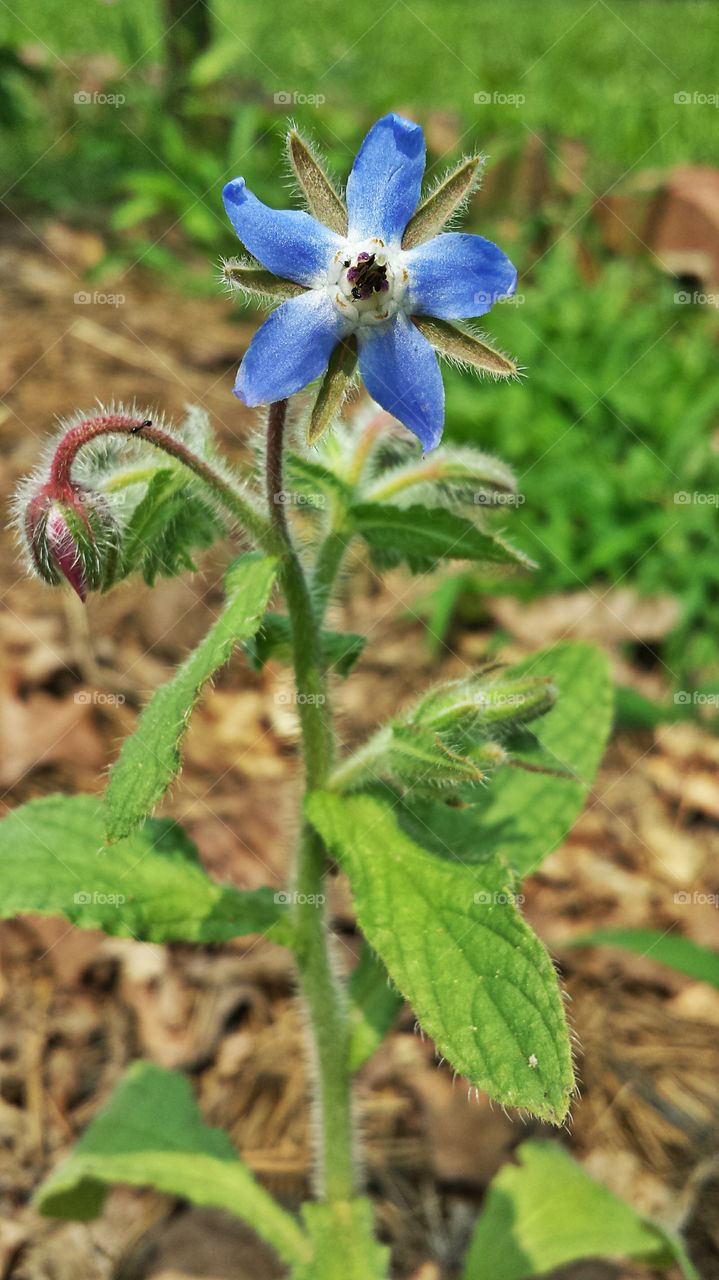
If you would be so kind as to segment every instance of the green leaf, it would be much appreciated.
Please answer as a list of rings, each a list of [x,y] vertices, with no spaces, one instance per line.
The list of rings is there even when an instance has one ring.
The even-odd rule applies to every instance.
[[[603,929],[573,937],[562,944],[568,947],[584,947],[600,945],[608,945],[623,948],[648,959],[654,960],[692,978],[705,982],[719,989],[719,953],[672,932],[663,932],[646,929]],[[686,894],[687,900],[691,900],[691,894]],[[675,900],[683,896],[677,893]]]
[[[531,727],[528,750],[516,752],[531,762],[571,773],[572,779],[505,769],[495,776],[482,801],[473,808],[480,842],[504,858],[524,876],[538,867],[543,859],[563,841],[580,812],[604,752],[612,721],[612,689],[607,657],[593,645],[569,641],[544,650],[512,668],[506,678],[523,674],[550,677],[557,689],[556,705]]]
[[[502,539],[482,531],[468,519],[440,507],[427,507],[417,504],[403,508],[381,503],[364,503],[350,508],[350,517],[356,530],[367,542],[374,563],[380,568],[390,568],[405,562],[413,572],[429,571],[443,560],[460,559],[503,564],[519,564],[529,568],[532,562]]]
[[[290,662],[292,657],[290,624],[287,615],[276,613],[267,613],[260,629],[243,647],[254,670],[260,670],[270,658]],[[327,667],[343,677],[348,676],[361,655],[366,642],[366,637],[356,633],[348,633],[323,630],[322,639],[324,657]]]
[[[350,1201],[339,1201],[331,1204],[307,1203],[302,1207],[302,1216],[312,1242],[313,1256],[310,1265],[301,1264],[292,1270],[291,1280],[385,1280],[388,1273],[389,1250],[377,1242],[374,1233],[372,1202],[363,1198]]]
[[[60,916],[81,927],[101,929],[112,936],[132,937],[158,943],[173,940],[204,942],[223,941],[246,933],[270,933],[279,942],[285,937],[285,908],[275,900],[271,889],[244,891],[211,880],[197,858],[195,847],[177,824],[169,820],[153,820],[109,850],[104,847],[103,807],[99,797],[52,795],[18,807],[0,822],[0,859],[3,869],[0,915],[4,918],[30,913]]]
[[[410,835],[401,820],[402,808],[387,792],[342,796],[318,791],[307,799],[308,816],[348,873],[361,929],[443,1056],[472,1083],[506,1105],[525,1108],[548,1121],[561,1122],[567,1114],[573,1083],[570,1045],[557,978],[545,948],[521,918],[513,903],[513,880],[496,860],[472,866],[436,856],[435,835]]]
[[[210,545],[224,534],[224,527],[220,519],[203,498],[197,486],[178,468],[164,468],[155,472],[144,496],[133,511],[123,535],[120,564],[115,582],[139,570],[148,584],[152,586],[158,577],[172,577],[196,567],[191,553]]]
[[[485,1207],[474,1234],[466,1259],[463,1280],[523,1280],[544,1275],[573,1261],[590,1258],[632,1259],[665,1269],[677,1260],[688,1280],[700,1280],[679,1242],[659,1227],[637,1214],[629,1205],[593,1179],[556,1143],[525,1141],[519,1149],[520,1164],[507,1163],[490,1186]]]
[[[127,835],[143,821],[163,796],[181,766],[180,745],[186,731],[190,715],[205,684],[230,657],[236,644],[250,637],[258,628],[274,584],[277,566],[277,559],[250,552],[236,561],[226,575],[227,601],[222,615],[168,683],[157,690],[142,713],[135,733],[125,742],[118,760],[112,768],[106,795],[107,835],[110,843]]]
[[[369,1059],[380,1045],[391,1027],[403,1003],[403,998],[390,982],[385,966],[365,942],[358,964],[349,980],[348,987],[350,1034],[349,1062],[351,1071],[356,1071]]]
[[[285,455],[285,473],[293,488],[307,500],[305,505],[323,508],[326,504],[327,500],[331,501],[337,498],[344,502],[349,500],[352,492],[341,477],[320,463],[302,455],[288,451]]]
[[[115,1183],[152,1187],[195,1204],[223,1208],[249,1222],[260,1237],[272,1245],[283,1260],[292,1265],[310,1258],[310,1243],[298,1222],[278,1205],[238,1157],[227,1134],[204,1124],[187,1080],[181,1074],[139,1061],[130,1068],[105,1108],[95,1118],[70,1155],[42,1185],[35,1200],[45,1216],[84,1220],[92,1219],[100,1213],[108,1188]]]

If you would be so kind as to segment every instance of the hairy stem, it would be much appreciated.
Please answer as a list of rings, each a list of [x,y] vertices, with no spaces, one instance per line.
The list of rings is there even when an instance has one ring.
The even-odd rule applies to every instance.
[[[296,861],[294,916],[296,954],[302,990],[308,1011],[313,1054],[317,1075],[320,1142],[318,1180],[324,1197],[329,1201],[348,1200],[354,1195],[355,1181],[348,1029],[344,993],[333,971],[331,941],[324,904],[326,853],[318,834],[303,820]],[[291,624],[296,687],[304,748],[306,790],[324,786],[331,770],[332,731],[319,625],[303,568],[293,545],[286,519],[283,484],[283,440],[287,401],[280,401],[270,406],[267,445],[267,494],[274,530],[283,542],[281,577]]]
[[[267,549],[274,549],[267,544],[270,526],[239,489],[202,459],[198,457],[181,441],[170,433],[154,426],[150,420],[120,415],[101,415],[83,420],[64,435],[52,459],[49,480],[57,489],[72,488],[71,471],[72,465],[80,449],[99,436],[117,434],[138,439],[155,447],[182,464],[207,485],[219,502]]]

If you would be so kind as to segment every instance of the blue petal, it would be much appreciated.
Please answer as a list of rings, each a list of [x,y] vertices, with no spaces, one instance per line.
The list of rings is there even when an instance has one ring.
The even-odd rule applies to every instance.
[[[480,316],[486,313],[499,298],[514,294],[518,272],[503,252],[493,243],[477,235],[450,232],[442,234],[407,252],[406,263],[409,274],[408,307],[413,314],[430,315],[449,320]]]
[[[344,321],[324,291],[312,290],[280,305],[266,320],[254,337],[238,371],[234,392],[245,404],[253,407],[285,398],[293,394],[322,373],[336,344],[344,333]]]
[[[426,451],[436,448],[441,438],[444,421],[444,390],[441,373],[433,348],[407,316],[399,313],[386,325],[359,330],[359,360],[362,377],[371,396],[389,413],[396,417],[419,437]]]
[[[387,245],[398,244],[405,228],[418,203],[425,163],[424,135],[420,126],[391,112],[378,121],[367,134],[355,160],[347,185],[349,240],[360,240],[370,237],[381,237]]]
[[[265,205],[247,189],[244,179],[238,178],[225,185],[223,196],[226,212],[238,236],[249,252],[269,270],[293,281],[310,286],[316,284],[326,270],[333,255],[343,244],[341,238],[306,212],[294,210],[275,210]]]

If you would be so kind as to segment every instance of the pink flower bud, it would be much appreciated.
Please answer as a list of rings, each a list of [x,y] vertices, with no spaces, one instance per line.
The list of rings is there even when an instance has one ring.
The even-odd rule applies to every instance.
[[[105,586],[113,557],[112,552],[116,543],[114,523],[100,495],[74,485],[58,486],[49,481],[30,497],[23,513],[24,532],[33,567],[43,580],[54,585],[66,581],[84,602],[89,590]]]

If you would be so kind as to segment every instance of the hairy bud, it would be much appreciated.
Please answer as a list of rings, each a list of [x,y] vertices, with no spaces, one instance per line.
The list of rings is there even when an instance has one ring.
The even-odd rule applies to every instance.
[[[67,582],[83,602],[90,590],[100,590],[110,585],[115,565],[118,541],[117,529],[103,496],[76,485],[56,485],[50,480],[30,494],[26,491],[20,502],[21,528],[33,568],[44,581],[54,585]]]
[[[456,728],[461,730],[502,725],[510,726],[526,722],[547,712],[554,704],[557,690],[549,678],[526,676],[504,679],[494,676],[490,679],[479,677],[449,683],[431,690],[416,704],[409,717],[411,723],[438,731],[444,731]]]

